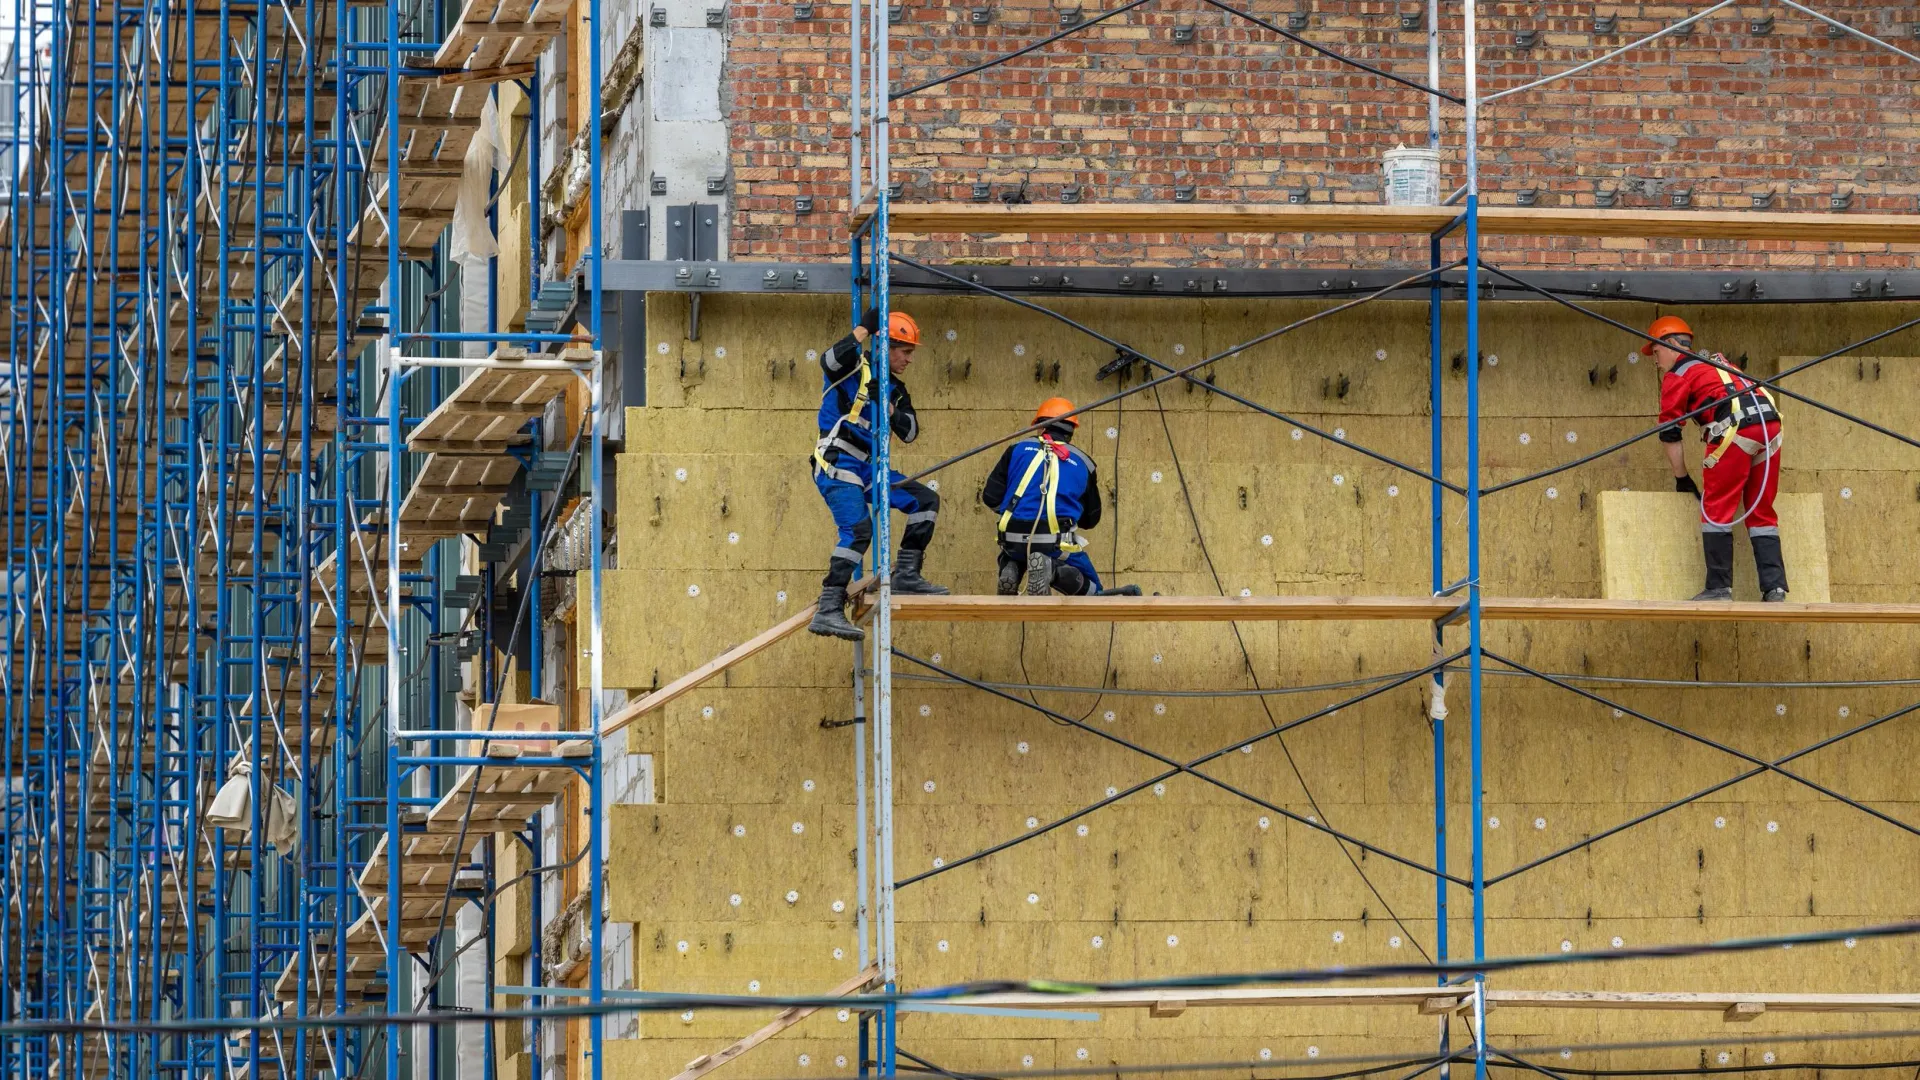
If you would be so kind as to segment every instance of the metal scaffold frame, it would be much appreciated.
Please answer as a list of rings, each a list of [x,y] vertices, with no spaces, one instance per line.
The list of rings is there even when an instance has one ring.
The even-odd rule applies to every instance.
[[[586,810],[583,891],[592,912],[605,910],[600,612],[607,414],[602,382],[601,147],[598,124],[588,137],[589,241],[577,269],[578,318],[567,330],[509,331],[491,301],[484,324],[460,326],[453,288],[494,290],[497,261],[456,267],[445,240],[465,153],[499,84],[514,80],[537,103],[540,77],[531,63],[559,32],[546,8],[416,2],[371,9],[328,0],[6,0],[4,196],[6,369],[0,387],[7,584],[0,653],[0,1023],[49,1027],[0,1036],[0,1071],[9,1076],[274,1077],[401,1075],[403,1054],[439,1055],[439,1032],[402,1023],[247,1029],[253,1022],[446,1009],[454,1004],[448,969],[478,940],[494,956],[495,841],[532,850],[535,875],[563,873],[579,859],[540,867],[547,836],[568,833],[559,805]],[[587,693],[566,732],[484,731],[511,692],[497,656],[530,655],[530,694],[571,694],[571,668],[541,672],[540,576],[566,568],[547,544],[562,517],[586,522],[576,623]],[[600,918],[591,919],[587,978],[597,1000],[605,966]],[[457,933],[454,915],[473,904],[483,911],[478,938]],[[585,1020],[593,1076],[600,1076],[602,1021]],[[584,78],[597,101],[603,61],[594,35]],[[525,1024],[536,1058],[562,1044]],[[541,246],[538,204],[528,214],[530,252]],[[477,212],[497,228],[493,199]]]
[[[1501,601],[1483,596],[1481,504],[1487,497],[1558,474],[1654,436],[1665,424],[1553,468],[1494,485],[1482,482],[1480,365],[1465,363],[1464,484],[1445,479],[1443,291],[1460,289],[1467,358],[1481,355],[1483,285],[1490,276],[1649,342],[1655,339],[1485,261],[1479,171],[1481,111],[1486,105],[1590,70],[1724,11],[1733,1],[1719,2],[1590,61],[1525,84],[1482,93],[1475,0],[1464,0],[1458,24],[1460,95],[1443,91],[1443,20],[1438,1],[1425,4],[1428,60],[1425,83],[1353,59],[1221,0],[1203,0],[1209,7],[1321,56],[1426,96],[1429,147],[1440,150],[1446,104],[1461,107],[1464,183],[1437,208],[1216,206],[1050,207],[897,204],[890,162],[893,103],[1022,57],[1150,2],[1141,0],[1089,14],[1066,28],[986,61],[895,89],[886,5],[854,0],[850,29],[850,257],[854,316],[877,307],[879,326],[888,326],[890,269],[896,263],[960,289],[988,295],[1055,319],[1115,348],[1123,389],[1075,410],[1082,414],[1170,382],[1185,381],[1427,482],[1431,498],[1430,598],[1391,601],[1371,615],[1343,600],[1276,602],[1165,598],[1092,601],[1098,608],[1074,608],[1076,601],[892,596],[888,482],[872,484],[873,558],[864,609],[870,614],[868,656],[854,649],[860,958],[889,994],[899,987],[893,892],[1032,839],[1183,772],[1363,852],[1421,872],[1434,880],[1435,965],[1448,967],[1450,886],[1465,890],[1471,901],[1471,967],[1487,963],[1486,889],[1752,777],[1772,772],[1916,836],[1920,828],[1785,769],[1790,762],[1920,709],[1918,702],[1771,761],[1712,740],[1486,649],[1482,626]],[[1124,620],[1347,617],[1431,619],[1435,661],[1419,669],[1370,681],[1344,699],[1191,761],[1177,760],[893,646],[895,619]],[[917,234],[942,233],[1307,231],[1421,232],[1429,235],[1429,269],[1177,369],[1045,307],[892,251],[894,226]],[[1012,839],[902,878],[893,867],[893,660],[898,656],[952,685],[968,686],[1159,762],[1166,771]],[[1486,860],[1483,690],[1489,674],[1525,676],[1737,758],[1748,767],[1732,777],[1513,868],[1490,873]],[[1210,378],[1211,365],[1305,325],[1424,282],[1429,292],[1431,433],[1427,466],[1404,463],[1229,391]],[[1210,761],[1400,686],[1430,685],[1429,725],[1433,743],[1433,863],[1390,851],[1198,771]],[[1805,229],[1808,222],[1713,220],[1653,212],[1607,224],[1523,213],[1497,222],[1502,234],[1765,236],[1768,229]],[[1471,863],[1466,875],[1448,870],[1446,688],[1452,673],[1466,677]],[[1474,1046],[1462,1053],[1484,1080],[1491,1060],[1555,1075],[1487,1043],[1484,1022],[1491,995],[1518,1002],[1525,994],[1490,992],[1485,969],[1439,977],[1441,987],[1461,987],[1441,1016],[1438,1055],[1415,1076],[1456,1061],[1446,1014],[1468,1010]],[[904,1056],[920,1069],[946,1072],[897,1046],[900,1003],[889,999],[860,1011],[860,1073],[894,1077]],[[1501,611],[1500,617],[1699,618],[1691,604],[1603,605],[1521,600],[1528,612]],[[1758,382],[1777,393],[1913,446],[1916,440],[1779,385],[1798,372],[1919,325],[1915,319]],[[1781,5],[1911,61],[1920,58],[1792,0]],[[1102,995],[1064,997],[1056,1007],[1043,993],[976,1000],[1031,1009],[1080,1006]],[[886,333],[873,335],[874,401],[890,401]],[[1459,497],[1466,522],[1463,550],[1449,553],[1442,530],[1450,497]],[[1028,428],[955,455],[905,479],[914,481],[1035,430]],[[891,436],[879,423],[871,463],[875,478],[891,475]],[[1917,621],[1920,613],[1854,610],[1834,619]],[[654,707],[692,687],[678,683],[618,715]],[[1725,618],[1769,618],[1757,605],[1734,605]],[[1446,629],[1464,623],[1465,647],[1447,647]],[[1464,561],[1464,576],[1449,581],[1448,555]],[[1128,387],[1136,363],[1148,376]],[[1717,368],[1717,358],[1687,354]]]

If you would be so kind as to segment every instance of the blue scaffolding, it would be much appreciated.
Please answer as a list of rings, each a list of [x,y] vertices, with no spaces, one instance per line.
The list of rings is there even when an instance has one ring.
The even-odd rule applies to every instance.
[[[589,124],[590,239],[575,271],[580,313],[565,333],[458,323],[457,288],[494,290],[493,265],[457,272],[442,233],[463,150],[496,86],[514,81],[538,101],[537,58],[558,24],[492,30],[493,9],[418,1],[378,10],[319,1],[10,0],[4,55],[5,375],[0,404],[7,495],[0,773],[0,1023],[51,1026],[0,1037],[0,1070],[11,1076],[219,1077],[400,1075],[402,1053],[440,1054],[439,1029],[303,1022],[449,1007],[457,908],[492,909],[494,835],[540,850],[564,797],[588,808],[591,908],[603,904],[600,613],[604,441],[611,404],[602,397],[600,130]],[[503,701],[496,628],[540,651],[541,609],[502,598],[537,595],[545,538],[562,510],[588,521],[588,581],[578,600],[588,704],[556,749],[516,752],[542,736],[469,730],[457,713],[463,663],[476,710]],[[410,856],[442,803],[465,825],[476,793],[506,774],[539,793],[510,815],[497,811],[419,875]],[[489,412],[488,438],[415,439],[441,404],[486,381],[548,379],[555,385]],[[541,413],[575,383],[583,406],[550,411],[572,430],[573,454],[552,452],[554,419]],[[590,985],[604,981],[600,920],[593,919]],[[445,886],[437,905],[401,887],[404,876]],[[438,454],[458,491],[418,482]],[[564,672],[535,672],[530,692],[565,691]],[[437,907],[437,926],[403,920],[403,905]],[[602,58],[594,40],[585,77],[597,101]],[[528,249],[540,250],[538,205],[532,207]],[[598,1076],[600,1022],[588,1021]],[[492,355],[448,356],[471,341]]]
[[[1500,673],[1525,676],[1732,755],[1753,766],[1736,783],[1912,711],[1877,717],[1778,761],[1764,761],[1488,651],[1482,639],[1489,604],[1482,587],[1483,499],[1563,472],[1658,434],[1660,427],[1549,469],[1494,485],[1482,484],[1481,309],[1490,283],[1538,295],[1649,343],[1649,336],[1486,262],[1481,246],[1488,215],[1480,190],[1480,113],[1487,103],[1580,74],[1725,11],[1730,3],[1716,3],[1583,64],[1483,96],[1476,0],[1463,0],[1457,22],[1459,95],[1443,89],[1442,5],[1426,3],[1427,73],[1424,83],[1356,60],[1235,5],[1207,0],[1221,17],[1420,95],[1428,102],[1428,148],[1442,149],[1442,104],[1462,107],[1462,186],[1430,206],[1038,206],[1019,198],[1004,206],[905,202],[890,163],[893,103],[1032,54],[1141,6],[1133,2],[1090,14],[1063,8],[1060,30],[970,66],[902,87],[891,66],[889,25],[901,10],[870,0],[854,0],[850,29],[851,280],[854,317],[873,308],[888,326],[891,268],[897,263],[956,291],[990,296],[1047,316],[1113,347],[1123,389],[1074,410],[1081,414],[1161,385],[1185,381],[1427,482],[1430,501],[1430,598],[1405,598],[1406,617],[1432,619],[1435,662],[1194,761],[1180,762],[896,648],[892,629],[896,609],[923,604],[936,620],[944,598],[893,597],[888,482],[873,483],[868,657],[855,650],[856,739],[860,957],[890,993],[899,987],[893,891],[991,856],[1181,772],[1205,780],[1350,847],[1425,873],[1433,882],[1437,965],[1466,969],[1438,979],[1471,1018],[1472,1047],[1455,1051],[1446,1014],[1440,1017],[1438,1054],[1427,1068],[1447,1075],[1453,1060],[1471,1061],[1478,1080],[1500,1059],[1549,1076],[1553,1073],[1487,1045],[1487,1002],[1486,890],[1726,787],[1718,784],[1503,872],[1487,868],[1483,694],[1490,661]],[[895,228],[910,234],[1268,232],[1357,231],[1427,237],[1428,269],[1182,367],[1163,362],[1045,307],[894,251]],[[904,877],[893,868],[893,661],[897,656],[955,685],[969,686],[1155,759],[1169,770],[1018,837]],[[1402,685],[1430,685],[1428,719],[1433,749],[1433,862],[1397,854],[1197,772],[1196,766]],[[1209,376],[1213,364],[1305,325],[1404,290],[1424,290],[1428,303],[1430,437],[1426,467],[1404,463],[1217,386]],[[1880,214],[1872,224],[1833,215],[1776,215],[1765,223],[1735,212],[1619,212],[1615,231],[1571,235],[1766,236],[1829,239],[1879,228],[1881,239],[1915,234],[1912,218]],[[1465,675],[1471,866],[1465,875],[1448,870],[1447,675]],[[1446,479],[1443,320],[1456,296],[1465,339],[1462,483]],[[947,1072],[898,1048],[899,1004],[887,1000],[860,1011],[860,1075],[897,1076],[903,1055],[920,1071]],[[1913,446],[1918,442],[1779,385],[1793,374],[1920,324],[1915,319],[1763,380],[1761,386]],[[1550,235],[1573,228],[1570,218],[1509,213],[1493,212],[1501,233]],[[1472,947],[1459,959],[1447,938],[1454,889],[1471,900]],[[1788,6],[1841,34],[1920,62],[1885,40],[1789,0]],[[1920,608],[1897,615],[1834,604],[1826,621],[1920,621]],[[1780,774],[1918,836],[1914,826],[1790,772]],[[886,333],[874,335],[875,399],[890,401]],[[914,481],[1039,428],[1035,425],[946,459],[907,478]],[[1283,600],[1239,615],[1223,605],[1213,619],[1340,617],[1290,614]],[[870,464],[876,479],[889,476],[892,439],[881,423]],[[1443,530],[1449,508],[1464,517],[1464,541],[1450,550]],[[1759,604],[1699,616],[1726,620],[1770,618]],[[1121,602],[1103,600],[1076,618],[1099,622]],[[990,614],[976,603],[965,618],[1023,619],[1025,614]],[[1448,648],[1445,633],[1462,626],[1465,645]],[[1597,604],[1594,618],[1636,618]],[[1553,601],[1524,601],[1533,613],[1550,612]],[[976,184],[973,202],[986,204],[990,189]],[[1688,353],[1695,360],[1724,369],[1724,360]]]

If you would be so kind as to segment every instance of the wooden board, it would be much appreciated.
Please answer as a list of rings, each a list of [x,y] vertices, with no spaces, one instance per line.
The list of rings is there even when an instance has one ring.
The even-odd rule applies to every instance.
[[[696,1080],[745,1054],[752,1049],[804,1020],[819,1010],[822,1006],[796,1007],[784,1010],[773,1020],[751,1034],[717,1052],[694,1059],[672,1080]],[[826,997],[843,997],[864,990],[880,978],[878,967],[870,967],[828,991]]]
[[[472,444],[475,450],[507,446],[523,426],[563,392],[576,376],[570,372],[546,370],[516,371],[503,367],[480,368],[474,376],[452,391],[409,435],[409,448],[420,442],[441,445]],[[508,347],[497,350],[491,359],[504,363],[527,357],[523,349]]]
[[[1427,597],[1167,597],[1089,597],[895,596],[892,603],[896,622],[1122,622],[1313,621],[1436,620],[1456,611],[1457,601]],[[1699,604],[1681,601],[1634,601],[1597,599],[1487,597],[1482,604],[1483,619],[1502,621],[1582,621],[1841,623],[1920,623],[1920,604],[1833,604],[1730,602]]]
[[[1733,1020],[1750,1018],[1758,1012],[1863,1013],[1920,1011],[1920,994],[1900,993],[1796,993],[1561,991],[1488,991],[1488,1002],[1501,1008],[1563,1009],[1618,1009],[1625,1010],[1718,1012]],[[1737,1006],[1760,1006],[1760,1010],[1746,1009],[1741,1016],[1733,1014]]]
[[[518,460],[498,452],[477,454],[434,453],[429,456],[410,489],[401,510],[402,539],[485,531],[520,470]]]
[[[1374,204],[1255,205],[1192,204],[1078,205],[931,203],[892,206],[889,225],[893,233],[1101,233],[1106,234],[1243,232],[1266,233],[1430,233],[1448,225],[1460,211],[1456,208],[1390,206]],[[1482,206],[1479,218],[1481,232],[1490,235],[1552,235],[1597,238],[1677,238],[1887,243],[1920,243],[1920,215],[1789,213],[1706,210],[1693,211]],[[871,214],[870,206],[852,214],[851,226],[858,229]]]
[[[622,707],[602,721],[603,737],[626,726],[642,716],[661,708],[738,664],[805,628],[817,612],[817,601],[744,643],[643,697]],[[859,597],[873,581],[871,577],[853,583],[848,590],[850,599]]]
[[[1705,582],[1697,497],[1683,493],[1600,491],[1597,500],[1597,534],[1603,596],[1610,600],[1675,600],[1696,594]],[[1791,598],[1799,604],[1825,604],[1830,601],[1829,569],[1823,495],[1817,494],[1781,494],[1776,501]],[[1758,600],[1758,587],[1745,528],[1736,529],[1734,593],[1739,600]]]

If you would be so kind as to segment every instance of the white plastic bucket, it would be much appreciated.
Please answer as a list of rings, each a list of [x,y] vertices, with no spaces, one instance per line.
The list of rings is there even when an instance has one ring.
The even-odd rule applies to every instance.
[[[1397,147],[1383,154],[1383,169],[1385,180],[1385,200],[1387,205],[1430,206],[1440,203],[1440,154],[1436,149]]]

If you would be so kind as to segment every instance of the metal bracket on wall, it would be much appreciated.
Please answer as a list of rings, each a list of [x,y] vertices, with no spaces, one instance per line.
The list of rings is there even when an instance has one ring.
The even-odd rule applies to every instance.
[[[643,208],[621,211],[619,220],[620,226],[620,254],[623,259],[646,259],[651,257],[649,212]]]
[[[682,262],[718,261],[719,255],[718,230],[718,205],[696,203],[668,207],[669,214],[666,257],[669,261]]]

